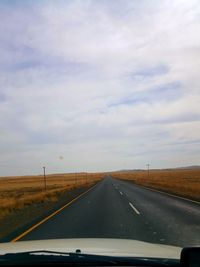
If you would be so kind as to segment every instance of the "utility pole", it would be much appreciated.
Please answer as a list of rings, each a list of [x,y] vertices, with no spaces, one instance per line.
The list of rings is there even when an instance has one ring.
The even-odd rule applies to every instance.
[[[148,176],[148,180],[149,178],[149,170],[150,164],[145,165],[147,166]]]
[[[44,184],[45,192],[47,188],[46,181],[46,175],[45,171],[46,167],[44,165],[43,169],[44,173]]]
[[[78,176],[77,172],[75,172],[75,186],[77,186],[77,182],[79,182],[77,180]]]

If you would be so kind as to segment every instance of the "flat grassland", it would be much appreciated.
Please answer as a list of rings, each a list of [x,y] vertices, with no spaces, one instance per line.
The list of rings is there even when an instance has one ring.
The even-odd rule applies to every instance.
[[[28,205],[49,201],[56,202],[61,194],[70,190],[86,186],[90,186],[104,177],[106,173],[74,173],[70,174],[54,174],[46,175],[46,182],[47,186],[45,191],[44,177],[42,175],[36,176],[0,177],[0,219],[10,213],[15,209],[20,209]],[[138,171],[116,172],[109,173],[115,178],[129,180],[137,184],[142,185],[177,195],[195,200],[200,201],[200,169],[171,169],[167,170],[150,170],[149,174],[148,176],[148,171]]]
[[[0,177],[0,218],[4,217],[10,213],[15,209],[23,208],[24,206],[39,202],[50,201],[56,202],[60,194],[73,189],[85,186],[89,186],[102,179],[106,175],[102,173],[75,173],[71,174],[56,174],[46,175],[46,191],[45,188],[44,176],[32,176]]]
[[[148,176],[148,170],[145,171],[115,172],[112,173],[112,177],[120,179],[129,180],[136,184],[145,186],[163,191],[181,196],[195,200],[200,201],[200,169],[170,169],[168,170],[150,170]]]

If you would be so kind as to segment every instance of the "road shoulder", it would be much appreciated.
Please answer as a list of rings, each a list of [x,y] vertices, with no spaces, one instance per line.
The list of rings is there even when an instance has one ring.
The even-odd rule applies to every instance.
[[[83,193],[95,184],[93,184],[90,186],[73,189],[62,194],[58,197],[58,201],[54,202],[50,201],[41,202],[32,204],[24,207],[25,208],[15,210],[4,218],[0,218],[0,242],[9,242],[32,226],[36,224],[43,219],[51,214]]]

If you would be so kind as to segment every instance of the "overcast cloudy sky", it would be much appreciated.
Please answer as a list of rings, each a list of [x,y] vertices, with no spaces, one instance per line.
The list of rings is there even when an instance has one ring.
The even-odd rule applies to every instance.
[[[77,0],[34,1],[22,0],[0,0],[0,7],[0,166],[0,175],[39,174],[45,164],[48,172],[95,171],[103,171],[130,168],[145,168],[149,162],[153,168],[175,167],[200,163],[200,2],[191,0],[162,0],[129,0]]]

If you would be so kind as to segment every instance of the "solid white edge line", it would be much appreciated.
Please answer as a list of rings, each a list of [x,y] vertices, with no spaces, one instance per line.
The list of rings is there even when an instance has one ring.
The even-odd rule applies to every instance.
[[[122,196],[124,194],[120,191],[119,191]]]
[[[186,201],[195,203],[199,205],[200,205],[200,202],[186,198],[179,196],[175,195],[162,191],[155,189],[142,185],[137,184],[137,185],[142,187],[148,190],[149,190],[161,193],[175,198],[181,199]]]
[[[140,213],[133,205],[130,201],[129,204],[130,206],[136,213],[137,214],[139,215]]]

